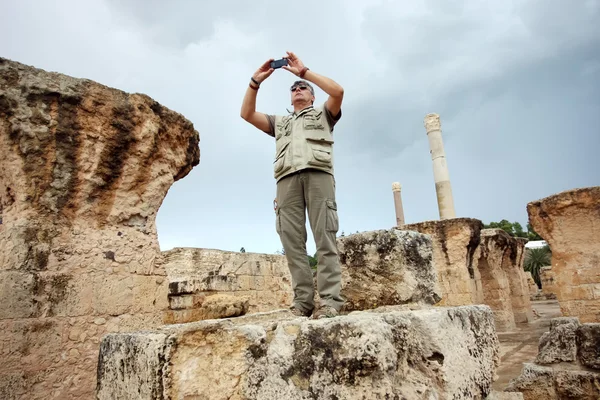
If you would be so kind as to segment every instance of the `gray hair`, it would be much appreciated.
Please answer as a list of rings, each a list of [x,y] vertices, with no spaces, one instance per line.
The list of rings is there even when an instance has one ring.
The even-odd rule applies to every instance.
[[[294,82],[290,88],[290,90],[292,90],[296,87],[300,85],[306,85],[309,89],[312,95],[314,96],[314,89],[312,85],[306,81],[304,80],[298,80]]]

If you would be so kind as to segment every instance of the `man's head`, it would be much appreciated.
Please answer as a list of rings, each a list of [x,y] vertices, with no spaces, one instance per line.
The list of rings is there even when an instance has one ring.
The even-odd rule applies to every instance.
[[[314,88],[307,82],[303,80],[299,80],[294,82],[290,88],[291,92],[291,101],[293,106],[294,104],[295,109],[301,109],[313,104],[315,99],[314,92]]]

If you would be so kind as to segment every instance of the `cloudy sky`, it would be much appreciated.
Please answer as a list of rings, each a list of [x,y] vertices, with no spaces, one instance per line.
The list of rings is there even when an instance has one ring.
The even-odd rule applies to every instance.
[[[0,55],[33,66],[93,80],[130,92],[142,92],[187,117],[200,133],[201,160],[199,166],[171,188],[156,218],[161,249],[185,246],[272,253],[282,248],[275,230],[272,202],[276,190],[272,172],[274,140],[238,117],[250,75],[268,58],[280,58],[287,50],[295,52],[309,68],[340,83],[345,89],[343,116],[335,130],[337,196],[341,233],[391,228],[395,222],[391,183],[400,181],[407,223],[438,219],[433,172],[423,118],[430,111],[440,114],[457,216],[478,218],[486,222],[503,219],[527,224],[526,203],[567,189],[600,185],[600,0],[555,0],[469,1],[427,0],[419,2],[366,0],[284,2],[280,1],[107,0],[19,1],[0,0]],[[288,88],[295,76],[281,69],[262,85],[257,100],[257,111],[282,114],[290,104]],[[317,102],[325,102],[325,94],[317,89]],[[310,232],[307,251],[315,252]]]

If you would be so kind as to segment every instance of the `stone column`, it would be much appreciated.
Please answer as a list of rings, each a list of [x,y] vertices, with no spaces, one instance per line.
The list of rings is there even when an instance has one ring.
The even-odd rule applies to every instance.
[[[392,183],[392,188],[394,199],[395,210],[396,218],[396,226],[399,227],[403,226],[405,222],[401,194],[401,185],[397,182]]]
[[[600,247],[599,234],[600,220],[600,186],[596,186],[565,191],[527,204],[530,225],[548,244],[552,252],[551,256],[553,283],[552,291],[556,294],[563,317],[577,317],[582,322],[600,323],[600,265],[599,261]]]
[[[424,122],[429,142],[431,155],[433,164],[433,168],[440,219],[444,219],[455,218],[455,212],[451,187],[448,169],[446,161],[441,132],[441,127],[439,115],[435,114],[429,114],[425,117]]]
[[[0,228],[0,330],[1,334],[0,399],[94,399],[100,339],[107,333],[156,328],[161,325],[168,306],[168,284],[164,269],[157,262],[160,252],[155,220],[159,208],[173,183],[185,177],[200,160],[199,135],[189,120],[142,94],[129,94],[91,81],[48,72],[0,58],[0,201],[2,213]]]

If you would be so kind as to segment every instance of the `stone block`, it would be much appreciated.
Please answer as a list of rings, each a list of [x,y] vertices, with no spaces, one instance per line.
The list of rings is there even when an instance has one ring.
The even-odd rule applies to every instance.
[[[549,400],[577,399],[580,400],[597,400],[600,396],[600,374],[590,372],[575,370],[555,370],[550,367],[541,366],[525,362],[523,370],[520,376],[510,381],[506,391],[517,391],[522,393],[525,400],[536,400],[540,399]]]
[[[587,323],[579,326],[577,330],[577,356],[582,365],[589,368],[600,370],[600,323]]]
[[[35,315],[37,308],[34,300],[37,290],[37,281],[34,274],[20,271],[0,271],[0,306],[0,320],[11,318],[27,318]]]
[[[556,318],[551,321],[550,330],[542,335],[539,341],[538,349],[538,354],[535,362],[542,365],[549,364],[553,364],[563,362],[572,362],[576,360],[577,356],[577,332],[579,325],[577,318]]]
[[[432,263],[431,240],[421,233],[391,229],[365,232],[342,237],[338,239],[338,249],[342,272],[342,296],[346,302],[343,308],[347,311],[372,309],[379,306],[409,304],[436,304],[440,299],[441,294],[436,283],[436,273]]]
[[[441,289],[448,288],[452,290],[441,293],[442,298],[438,305],[444,306],[475,304],[479,304],[483,294],[478,292],[477,288],[481,286],[478,282],[477,265],[477,252],[480,241],[480,233],[483,228],[483,223],[479,220],[467,218],[456,218],[437,221],[429,221],[413,224],[403,225],[402,230],[414,231],[429,235],[431,238],[433,250],[433,262]],[[455,290],[460,286],[460,291]]]
[[[440,398],[465,399],[483,399],[490,393],[495,369],[499,363],[498,346],[491,311],[487,305],[450,308],[438,308],[416,311],[354,312],[346,316],[323,320],[310,320],[292,317],[289,313],[265,313],[228,320],[214,320],[168,326],[149,332],[107,335],[102,342],[99,356],[97,400],[121,398],[208,398],[212,400],[229,399],[305,399],[309,398],[370,399],[395,398],[420,399]]]

